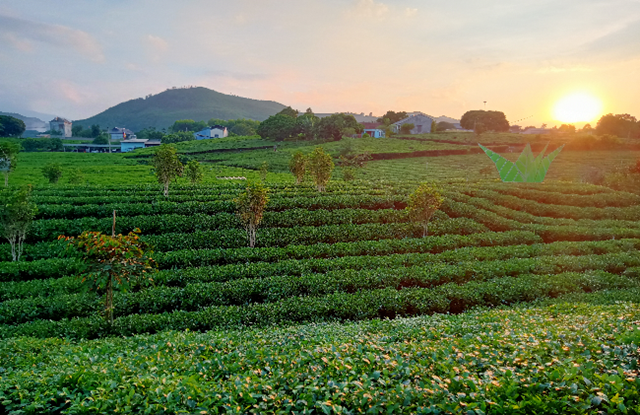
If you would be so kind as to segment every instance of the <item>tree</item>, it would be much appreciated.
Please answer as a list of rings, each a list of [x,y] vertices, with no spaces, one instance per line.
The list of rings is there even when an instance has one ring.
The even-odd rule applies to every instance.
[[[110,140],[109,141],[108,135],[104,134],[100,134],[99,136],[94,139],[92,143],[98,145],[108,145]]]
[[[7,189],[3,190],[0,194],[2,202],[0,206],[0,220],[2,227],[3,236],[7,239],[11,247],[12,261],[19,261],[23,250],[23,244],[28,230],[37,212],[37,207],[31,200],[32,189],[30,185],[25,189],[14,191]]]
[[[451,130],[455,129],[455,125],[452,123],[445,121],[441,121],[437,123],[436,128],[437,126],[437,131],[442,131]]]
[[[252,136],[256,134],[256,132],[254,128],[250,125],[246,123],[236,123],[229,131],[232,133],[239,136]]]
[[[166,134],[161,131],[156,130],[155,127],[149,127],[143,129],[136,133],[136,137],[140,139],[162,140]]]
[[[406,118],[407,118],[407,113],[404,111],[399,112],[395,112],[391,110],[389,110],[386,114],[381,117],[377,118],[377,122],[387,125],[393,124]]]
[[[106,235],[99,232],[83,232],[79,237],[68,237],[61,235],[58,239],[66,241],[68,249],[76,251],[83,255],[84,263],[89,267],[89,273],[83,276],[83,281],[87,290],[104,291],[105,301],[104,311],[106,320],[112,323],[114,319],[113,306],[113,290],[125,291],[131,286],[132,282],[139,282],[143,279],[152,281],[150,275],[157,267],[156,263],[151,256],[153,253],[145,242],[141,241],[139,236],[140,230],[136,229],[127,235]],[[114,212],[114,230],[115,228],[115,210]]]
[[[159,183],[163,184],[164,188],[164,196],[168,198],[169,187],[170,183],[178,177],[182,175],[183,170],[183,166],[178,157],[176,148],[174,146],[163,144],[155,152],[151,163],[155,169],[155,174]]]
[[[287,138],[297,135],[297,125],[296,118],[283,114],[277,114],[268,118],[268,119],[261,123],[257,130],[257,134],[263,139],[270,139],[278,141],[281,141]]]
[[[441,194],[441,190],[434,185],[423,183],[417,188],[415,192],[409,195],[409,200],[407,208],[410,218],[419,223],[423,226],[423,237],[428,236],[428,225],[433,215],[440,207],[444,199]]]
[[[261,164],[260,169],[260,174],[261,180],[263,183],[266,179],[268,172],[268,163],[269,162],[265,161]]]
[[[435,121],[436,120],[432,121],[430,131],[432,133],[436,133],[438,130],[437,125]]]
[[[180,131],[165,135],[161,139],[162,144],[172,144],[182,142],[195,140],[195,136],[194,133],[186,131]]]
[[[462,117],[460,123],[462,128],[475,131],[477,122],[484,124],[486,131],[507,132],[509,131],[509,124],[503,112],[499,111],[472,110],[465,113]]]
[[[341,139],[347,129],[352,128],[354,132],[359,133],[363,131],[363,126],[357,122],[353,115],[345,114],[333,114],[327,117],[322,118],[317,122],[316,129],[316,134],[319,138],[326,139],[330,139],[337,141]]]
[[[615,115],[610,113],[601,117],[598,122],[595,129],[598,135],[603,135],[608,134],[626,138],[636,137],[640,132],[640,124],[635,117],[628,114],[617,114]]]
[[[21,148],[20,145],[12,142],[0,142],[0,171],[4,172],[5,182],[5,187],[9,186],[8,185],[9,174],[14,171],[17,166],[17,162],[18,154]]]
[[[72,136],[76,137],[80,137],[82,136],[83,128],[81,125],[73,125],[72,128]]]
[[[26,129],[26,124],[20,119],[10,116],[0,115],[0,129],[2,133],[2,136],[9,137],[19,137],[23,134]]]
[[[312,112],[311,108],[308,108],[305,113],[296,118],[297,129],[298,133],[302,135],[306,140],[312,140],[315,136],[316,126],[320,119]]]
[[[414,127],[416,126],[412,123],[404,123],[406,124],[402,124],[400,128],[400,132],[403,134],[410,134],[412,129],[416,128]]]
[[[292,173],[296,179],[296,184],[301,184],[304,180],[308,159],[301,151],[297,151],[297,152],[293,154],[289,162],[289,168]]]
[[[102,132],[99,125],[95,125],[95,124],[90,126],[90,137],[93,138],[97,138],[101,133]]]
[[[173,125],[169,128],[173,132],[195,132],[200,131],[208,127],[207,123],[203,121],[195,121],[191,119],[184,119],[175,121]]]
[[[291,117],[293,118],[297,118],[298,116],[298,111],[289,106],[287,106],[287,107],[281,110],[278,114],[286,115]]]
[[[568,124],[563,124],[558,128],[558,132],[563,133],[572,134],[576,132],[576,128],[574,125]]]
[[[204,176],[201,165],[198,161],[194,160],[190,160],[186,165],[184,171],[185,175],[189,181],[193,184],[199,183],[203,180]]]
[[[247,186],[246,190],[233,200],[236,204],[236,212],[239,219],[246,231],[249,244],[251,248],[255,247],[257,233],[257,229],[262,220],[266,206],[269,200],[267,188],[261,183],[256,183],[250,182]]]
[[[480,135],[487,131],[487,128],[484,123],[480,122],[477,122],[474,127],[474,131],[477,137],[478,137],[482,136]]]
[[[331,156],[329,154],[325,153],[322,147],[316,147],[308,158],[308,170],[314,181],[319,192],[323,192],[331,176],[331,174],[335,166]]]
[[[53,184],[57,183],[60,178],[61,178],[63,173],[60,164],[56,163],[47,163],[41,170],[44,176],[49,182],[49,183]]]

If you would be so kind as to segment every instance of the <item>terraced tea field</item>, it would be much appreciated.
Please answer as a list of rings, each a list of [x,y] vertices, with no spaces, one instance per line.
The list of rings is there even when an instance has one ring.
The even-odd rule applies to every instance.
[[[445,201],[423,239],[421,226],[410,221],[404,208],[417,182],[380,182],[331,183],[325,194],[305,185],[269,184],[271,199],[254,249],[248,247],[232,201],[244,188],[234,183],[198,186],[174,186],[166,199],[157,186],[127,186],[38,188],[33,192],[40,211],[25,244],[24,262],[12,263],[8,244],[0,246],[0,413],[102,413],[111,411],[145,413],[498,413],[639,413],[638,366],[640,279],[640,196],[591,185],[559,183],[538,184],[452,183],[444,187]],[[57,235],[76,235],[85,230],[111,232],[111,211],[117,210],[117,232],[126,233],[137,227],[153,247],[160,270],[153,279],[114,296],[115,322],[109,325],[99,313],[104,304],[99,294],[84,291],[80,277],[86,264],[65,250]]]

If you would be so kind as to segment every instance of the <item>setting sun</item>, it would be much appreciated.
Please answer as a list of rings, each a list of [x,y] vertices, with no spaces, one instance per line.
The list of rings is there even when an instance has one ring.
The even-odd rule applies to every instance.
[[[594,120],[601,114],[602,108],[602,104],[599,99],[591,95],[583,93],[577,93],[563,98],[556,103],[553,110],[554,119],[564,123],[589,122]]]

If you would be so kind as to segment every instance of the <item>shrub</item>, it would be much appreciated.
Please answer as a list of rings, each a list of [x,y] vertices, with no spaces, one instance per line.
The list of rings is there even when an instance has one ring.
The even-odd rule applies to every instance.
[[[48,163],[41,169],[42,173],[47,180],[49,180],[49,183],[56,184],[61,177],[63,173],[60,164],[56,163]]]

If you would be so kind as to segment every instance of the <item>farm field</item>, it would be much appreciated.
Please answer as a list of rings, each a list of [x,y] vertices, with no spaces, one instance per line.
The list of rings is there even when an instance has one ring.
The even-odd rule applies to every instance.
[[[474,154],[470,155],[455,155],[439,157],[425,157],[391,160],[371,161],[360,173],[360,177],[365,179],[400,180],[409,177],[415,180],[450,180],[454,179],[475,181],[485,179],[499,179],[498,173],[490,159],[484,154]],[[623,168],[633,164],[640,158],[640,151],[562,151],[560,156],[551,164],[546,177],[548,181],[558,180],[565,181],[580,182],[585,173],[594,167],[606,169]],[[501,154],[511,161],[517,160],[520,152]],[[480,170],[490,167],[488,174],[481,174]],[[550,146],[549,150],[555,149]]]
[[[441,175],[445,201],[432,220],[427,238],[404,210],[410,194],[419,181],[406,180],[331,182],[324,194],[311,186],[266,180],[271,196],[255,248],[248,248],[232,199],[244,189],[244,183],[222,182],[194,186],[177,183],[165,199],[158,184],[82,186],[36,186],[33,193],[39,212],[26,241],[23,261],[12,264],[8,243],[0,247],[0,411],[83,413],[109,412],[162,413],[301,413],[312,410],[324,413],[461,413],[634,413],[640,411],[637,346],[640,291],[640,196],[591,185],[574,183],[514,184],[460,181]],[[84,290],[80,277],[86,267],[81,259],[64,250],[58,234],[77,235],[84,230],[111,232],[111,211],[118,211],[116,232],[125,233],[140,227],[143,240],[152,245],[160,269],[151,282],[141,282],[114,296],[115,320],[111,325],[100,315],[102,296]],[[145,168],[126,159],[121,157],[123,168]]]

